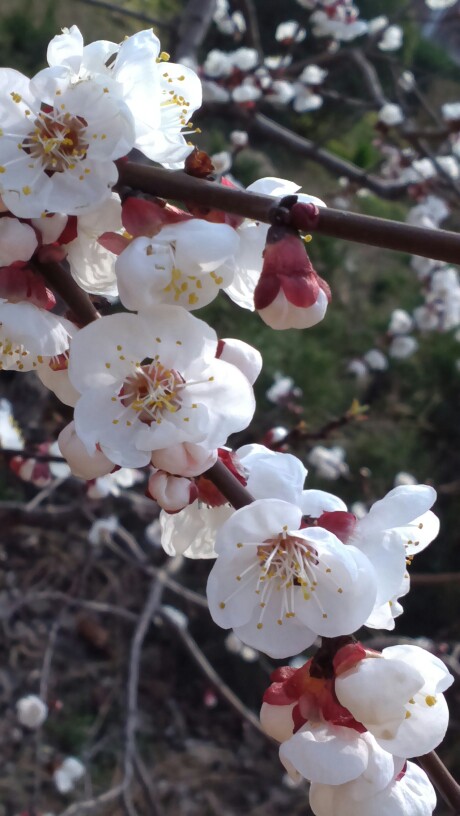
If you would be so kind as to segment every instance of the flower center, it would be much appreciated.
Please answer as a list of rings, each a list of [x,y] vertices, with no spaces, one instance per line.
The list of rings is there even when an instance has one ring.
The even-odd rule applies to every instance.
[[[153,422],[160,424],[162,415],[177,412],[181,407],[180,392],[184,385],[185,381],[181,374],[175,370],[166,368],[156,359],[149,363],[138,366],[134,372],[127,377],[118,396],[122,405],[135,411],[139,419],[149,425]]]
[[[46,171],[50,173],[61,172],[67,169],[74,169],[76,161],[85,158],[89,146],[85,138],[87,123],[82,117],[74,116],[68,112],[58,112],[54,110],[41,110],[34,123],[34,127],[24,139],[21,146],[32,158],[39,160]]]

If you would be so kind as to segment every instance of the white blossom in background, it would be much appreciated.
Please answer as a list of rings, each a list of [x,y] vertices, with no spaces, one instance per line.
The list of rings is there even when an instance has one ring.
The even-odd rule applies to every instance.
[[[231,169],[232,163],[232,158],[231,154],[227,151],[223,151],[211,155],[211,160],[215,171],[218,175],[222,175],[226,173]]]
[[[85,775],[86,771],[85,767],[81,761],[74,757],[67,757],[57,769],[53,772],[53,781],[58,791],[63,794],[66,794],[70,792],[74,789],[76,783]]]
[[[452,103],[446,103],[441,106],[441,110],[443,118],[446,122],[452,121],[456,121],[460,120],[460,102],[456,102]]]
[[[388,361],[385,355],[378,349],[371,349],[363,356],[363,360],[369,367],[373,371],[384,371],[388,369]]]
[[[388,333],[392,335],[407,334],[413,327],[413,320],[407,311],[399,308],[393,311],[390,318],[390,322],[388,328]]]
[[[301,73],[298,78],[299,82],[302,82],[308,85],[316,86],[321,84],[326,78],[328,74],[328,70],[324,69],[317,65],[312,64],[305,67]]]
[[[0,447],[15,450],[24,450],[24,439],[20,430],[14,418],[11,402],[4,398],[0,398]]]
[[[337,6],[335,16],[332,16],[321,10],[314,11],[310,18],[310,22],[313,26],[312,32],[315,37],[332,37],[339,41],[349,42],[360,36],[366,34],[368,30],[368,26],[367,22],[358,19],[359,12],[356,6],[350,4],[346,6]]]
[[[274,404],[282,404],[291,397],[297,398],[302,396],[302,391],[294,382],[293,378],[287,376],[283,376],[280,372],[275,372],[273,384],[269,387],[265,393],[267,399]]]
[[[16,712],[19,723],[23,726],[33,730],[40,728],[45,721],[48,715],[48,707],[44,701],[39,697],[35,695],[29,695],[20,699],[16,704]]]
[[[398,80],[398,84],[400,88],[404,91],[408,93],[412,91],[416,86],[416,82],[414,74],[410,71],[406,70],[407,71],[403,71]]]
[[[230,134],[230,141],[233,147],[241,149],[247,146],[249,139],[247,131],[237,130],[233,130]]]
[[[276,29],[275,34],[275,39],[283,44],[298,43],[306,39],[306,31],[297,21],[291,20],[279,24]]]
[[[16,218],[5,216],[0,219],[0,267],[8,266],[17,261],[26,261],[30,259],[38,246],[37,236],[32,226],[21,222]]]
[[[378,16],[368,21],[368,32],[370,35],[374,35],[382,31],[387,28],[389,24],[389,20],[387,16],[383,15]]]
[[[403,43],[403,31],[401,27],[397,25],[391,25],[386,28],[381,39],[378,44],[378,48],[382,51],[394,51],[400,49]]]
[[[389,127],[395,126],[401,124],[404,120],[404,114],[400,106],[394,103],[387,103],[380,108],[378,115],[378,121]]]
[[[329,448],[319,445],[312,448],[308,456],[308,461],[316,470],[318,477],[328,480],[335,480],[343,476],[347,476],[349,472],[349,468],[345,460],[346,452],[341,446],[336,446]]]
[[[98,519],[92,524],[90,529],[88,532],[88,540],[92,546],[97,547],[111,540],[112,535],[119,529],[119,519],[114,514],[113,516]]]
[[[437,10],[443,10],[448,8],[454,5],[458,0],[425,0],[426,4],[430,9]]]
[[[418,349],[419,347],[418,341],[412,336],[404,335],[394,337],[389,347],[388,352],[390,357],[401,360],[409,359]]]
[[[394,481],[394,487],[403,486],[414,485],[419,484],[417,480],[412,474],[402,471],[401,471],[396,474]]]

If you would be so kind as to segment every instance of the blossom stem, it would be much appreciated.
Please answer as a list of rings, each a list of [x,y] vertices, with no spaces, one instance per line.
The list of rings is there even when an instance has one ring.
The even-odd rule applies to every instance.
[[[254,497],[250,493],[221,461],[217,459],[217,462],[204,474],[218,489],[232,505],[235,509],[239,509],[250,504],[254,501]]]
[[[95,307],[87,293],[83,291],[72,277],[69,271],[64,268],[61,264],[55,261],[51,261],[42,263],[38,262],[34,265],[36,269],[50,285],[55,292],[60,295],[70,308],[75,320],[82,326],[90,323],[100,317],[99,313]]]
[[[444,230],[429,230],[389,220],[336,209],[320,207],[314,219],[309,205],[296,204],[287,220],[296,229],[312,232],[359,243],[405,252],[451,263],[457,263],[460,258],[460,234]],[[120,183],[153,195],[192,202],[267,223],[272,222],[280,202],[269,196],[247,192],[192,177],[180,171],[172,171],[146,165],[123,161],[118,164]]]
[[[437,789],[446,803],[454,812],[458,816],[460,813],[460,786],[452,776],[435,751],[431,752],[417,759],[419,764],[427,774],[433,784]]]

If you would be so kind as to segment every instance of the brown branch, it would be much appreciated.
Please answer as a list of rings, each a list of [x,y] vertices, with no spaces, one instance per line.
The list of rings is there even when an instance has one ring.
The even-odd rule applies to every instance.
[[[263,114],[258,113],[245,123],[250,132],[272,140],[298,155],[315,162],[336,176],[344,176],[353,182],[368,189],[381,198],[391,200],[400,198],[405,195],[408,186],[407,182],[381,180],[369,174],[363,169],[317,145],[313,142],[280,125],[276,122]]]
[[[443,573],[411,573],[411,585],[426,586],[452,584],[460,583],[460,572],[447,572]]]
[[[360,243],[395,250],[457,264],[460,259],[460,234],[443,230],[429,230],[393,221],[330,208],[319,208],[318,215],[312,221],[308,208],[296,204],[289,220],[290,225],[302,231],[313,232]],[[119,166],[120,183],[153,195],[193,202],[268,223],[273,220],[274,209],[280,203],[269,196],[259,195],[194,178],[180,171],[171,171],[122,161]]]
[[[211,480],[221,493],[225,496],[235,509],[239,509],[250,504],[254,501],[254,497],[250,493],[219,459],[204,475]]]
[[[435,751],[431,752],[421,757],[416,758],[419,763],[439,792],[446,803],[456,814],[460,814],[460,786],[453,777]]]
[[[191,60],[196,62],[197,56],[197,52],[202,43],[211,24],[216,5],[216,0],[189,0],[178,21],[177,41],[174,50],[174,59],[178,62],[185,59]]]
[[[350,49],[347,53],[350,58],[354,63],[366,85],[373,102],[381,108],[387,101],[379,78],[376,69],[363,53],[360,49]]]
[[[234,8],[242,13],[245,19],[246,25],[245,41],[247,46],[255,49],[258,53],[260,61],[264,57],[259,27],[258,20],[254,3],[254,0],[234,0],[233,4]]]
[[[72,312],[83,326],[95,320],[100,316],[87,293],[83,291],[72,277],[69,271],[62,266],[57,262],[50,262],[46,263],[38,263],[34,266],[50,285],[54,291],[60,295],[70,308]]]

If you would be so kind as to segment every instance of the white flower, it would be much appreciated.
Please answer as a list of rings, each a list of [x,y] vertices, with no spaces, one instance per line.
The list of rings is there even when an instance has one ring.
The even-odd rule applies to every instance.
[[[394,487],[401,486],[406,486],[419,484],[417,480],[412,474],[402,471],[396,474],[394,481]]]
[[[3,397],[0,401],[0,447],[15,450],[24,450],[24,440],[19,428],[15,421],[11,403]]]
[[[114,515],[110,516],[110,517],[98,519],[93,523],[88,533],[88,540],[95,548],[106,542],[117,530],[119,526],[119,519]]]
[[[312,64],[305,67],[301,73],[298,78],[300,82],[311,85],[318,85],[322,83],[328,75],[328,71],[316,65]]]
[[[399,773],[387,786],[381,789],[375,789],[375,784],[369,783],[365,773],[360,777],[342,785],[312,784],[309,793],[310,806],[315,816],[336,816],[339,812],[341,816],[431,816],[436,804],[436,796],[435,791],[425,772],[414,763],[407,762],[402,778]]]
[[[314,110],[316,110],[322,106],[323,102],[323,98],[318,94],[313,93],[301,83],[296,83],[294,86],[296,92],[293,107],[297,113],[305,113]]]
[[[413,329],[413,320],[407,311],[398,308],[393,311],[390,318],[390,322],[388,328],[388,334],[395,335],[405,334]]]
[[[243,341],[233,338],[226,338],[219,341],[218,358],[230,363],[238,368],[246,377],[252,386],[261,372],[263,362],[260,352],[256,349]]]
[[[378,117],[379,121],[389,127],[401,124],[404,120],[404,115],[400,106],[394,103],[387,103],[379,110]]]
[[[441,109],[443,117],[445,121],[456,121],[460,120],[460,102],[455,102],[453,103],[446,103],[442,105]]]
[[[69,375],[72,383],[82,395],[75,408],[75,430],[91,455],[98,446],[111,461],[124,467],[141,467],[150,461],[151,452],[184,442],[204,443],[210,450],[224,443],[229,434],[247,427],[254,410],[254,397],[248,381],[235,366],[215,358],[217,343],[215,331],[180,307],[163,305],[144,310],[142,315],[120,314],[104,317],[79,331],[73,341],[70,354]]]
[[[20,699],[16,704],[17,717],[20,724],[30,729],[34,730],[40,728],[45,721],[48,715],[48,707],[41,698],[35,695],[29,695]]]
[[[162,303],[181,306],[189,310],[200,308],[210,303],[222,288],[230,286],[234,275],[233,257],[238,252],[239,242],[237,231],[225,224],[216,224],[200,219],[193,218],[163,228],[153,238],[139,237],[132,240],[119,256],[115,265],[119,295],[123,304],[130,310],[142,310]]]
[[[171,475],[171,474],[161,470],[157,470],[149,476],[148,487],[148,495],[158,503],[160,507],[170,513],[174,513],[181,510],[189,505],[195,500],[197,491],[193,482],[189,479],[184,477]]]
[[[76,434],[75,427],[75,423],[71,422],[62,430],[58,437],[59,450],[68,463],[71,470],[72,474],[85,480],[94,479],[107,474],[113,469],[113,464],[102,452],[97,449],[90,455],[83,443]]]
[[[257,50],[253,48],[240,47],[229,55],[232,61],[233,66],[239,70],[245,72],[249,71],[256,67],[259,61],[259,56]]]
[[[70,270],[73,277],[84,291],[95,294],[100,294],[112,297],[118,294],[115,268],[116,254],[106,249],[98,242],[98,238],[105,232],[118,232],[122,230],[121,211],[121,203],[118,195],[114,194],[101,206],[91,210],[90,214],[81,215],[77,222],[77,237],[66,245],[67,259],[70,265]]]
[[[253,102],[261,97],[262,93],[259,87],[251,80],[249,79],[242,81],[244,82],[232,91],[232,97],[235,102],[242,104]]]
[[[233,68],[233,64],[229,54],[214,48],[208,53],[205,61],[203,64],[204,73],[211,78],[216,78],[226,76],[232,73]]]
[[[409,359],[418,349],[418,341],[412,336],[398,336],[393,338],[388,351],[390,356],[396,359]]]
[[[400,88],[406,92],[410,92],[414,89],[416,85],[416,81],[414,75],[411,71],[403,71],[398,80],[398,84]]]
[[[276,497],[295,503],[300,503],[303,495],[303,486],[307,472],[300,460],[290,454],[275,452],[261,445],[246,445],[236,451],[237,458],[243,472],[247,473],[247,490],[256,498]],[[199,498],[194,504],[173,516],[165,513],[159,514],[162,532],[162,546],[169,555],[181,554],[191,558],[216,558],[216,553],[214,547],[216,534],[222,523],[233,514],[234,510],[228,503],[218,506],[208,506]],[[153,464],[159,464],[155,453],[152,457]],[[316,493],[321,491],[306,491]]]
[[[388,366],[388,362],[384,354],[380,350],[376,349],[371,349],[365,354],[363,358],[364,362],[368,365],[371,370],[376,371],[383,371],[387,370]]]
[[[247,146],[249,139],[247,131],[237,130],[233,130],[230,134],[230,140],[233,146],[239,148],[243,148]]]
[[[274,376],[274,383],[266,390],[266,398],[271,402],[275,404],[283,404],[284,401],[291,396],[300,396],[302,392],[295,385],[294,380],[290,377],[284,376],[277,371]]]
[[[299,22],[292,20],[278,24],[275,33],[275,38],[278,42],[287,43],[296,42],[294,43],[302,42],[306,36],[306,30],[297,23]]]
[[[289,773],[296,772],[314,784],[340,786],[355,780],[363,784],[364,790],[368,785],[375,792],[385,788],[399,771],[404,761],[396,759],[389,753],[382,749],[370,733],[359,733],[351,728],[332,725],[331,723],[316,723],[312,722],[303,726],[291,737],[280,745],[280,758]]]
[[[448,724],[448,708],[442,693],[450,686],[454,679],[440,659],[417,646],[401,645],[384,649],[381,656],[365,658],[336,678],[335,692],[340,703],[349,710],[355,719],[366,727],[384,749],[397,756],[411,757],[423,755],[434,749],[443,740]]]
[[[276,499],[261,499],[237,511],[219,529],[215,546],[218,557],[209,576],[207,590],[210,613],[216,623],[224,628],[233,628],[237,636],[247,644],[277,658],[294,655],[313,643],[318,634],[330,637],[355,631],[365,620],[374,604],[376,593],[375,574],[367,558],[352,546],[344,546],[334,534],[318,526],[301,528],[302,510],[290,503]]]
[[[0,219],[0,267],[8,266],[16,261],[26,261],[30,259],[38,245],[36,234],[33,228],[29,225],[21,222],[15,218],[5,216]]]
[[[58,791],[63,794],[68,793],[74,788],[76,782],[84,776],[86,772],[85,766],[76,757],[67,757],[58,768],[54,771],[53,776],[54,783]]]
[[[371,35],[377,34],[388,26],[389,22],[388,17],[381,15],[368,21],[368,33]]]
[[[222,175],[226,173],[231,169],[232,163],[232,158],[231,154],[227,151],[222,151],[218,153],[212,154],[211,159],[213,164],[214,170],[217,174]]]
[[[133,468],[122,468],[115,471],[96,477],[94,481],[90,481],[87,487],[87,496],[91,499],[99,499],[107,497],[109,495],[117,496],[121,495],[124,490],[144,480],[145,473]]]
[[[284,80],[275,80],[271,85],[265,98],[273,104],[288,104],[293,97],[295,92],[292,83]]]
[[[47,357],[56,357],[62,354],[68,349],[70,338],[75,330],[74,324],[64,318],[53,314],[30,303],[10,303],[0,299],[0,368],[4,370],[15,369],[19,371],[29,371],[38,366]]]
[[[393,51],[399,49],[403,43],[403,31],[401,27],[397,25],[391,25],[386,28],[381,39],[378,44],[378,48],[383,51]]]
[[[201,105],[201,83],[195,72],[186,66],[167,62],[168,57],[160,52],[160,42],[150,28],[125,39],[120,45],[106,41],[95,41],[84,48],[82,35],[74,25],[70,30],[54,38],[48,48],[48,61],[51,66],[61,71],[76,86],[94,83],[115,97],[131,114],[134,130],[134,145],[149,158],[171,167],[180,167],[192,148],[186,141],[182,133],[191,115]]]
[[[425,0],[426,4],[430,9],[437,10],[442,10],[450,7],[454,5],[458,0]]]
[[[17,71],[3,67],[0,71],[0,107],[2,122],[2,134],[0,138],[0,193],[5,204],[16,215],[29,218],[38,217],[45,211],[76,214],[95,206],[109,197],[111,188],[118,178],[114,160],[128,153],[134,143],[134,126],[131,114],[122,101],[115,98],[98,83],[90,82],[71,83],[70,77],[64,77],[51,69],[45,69],[31,81]]]
[[[358,521],[348,541],[353,544],[365,554],[374,567],[378,576],[378,587],[376,608],[398,596],[406,570],[406,557],[421,551],[436,537],[439,531],[439,519],[429,510],[436,498],[436,493],[433,488],[427,485],[400,486],[393,489],[382,499],[374,503],[366,516]],[[367,625],[374,625],[367,621]]]
[[[345,461],[346,451],[339,446],[328,448],[318,445],[311,450],[308,456],[308,462],[315,467],[317,471],[317,475],[321,478],[329,480],[335,480],[342,476],[347,475],[349,471],[348,466]]]

